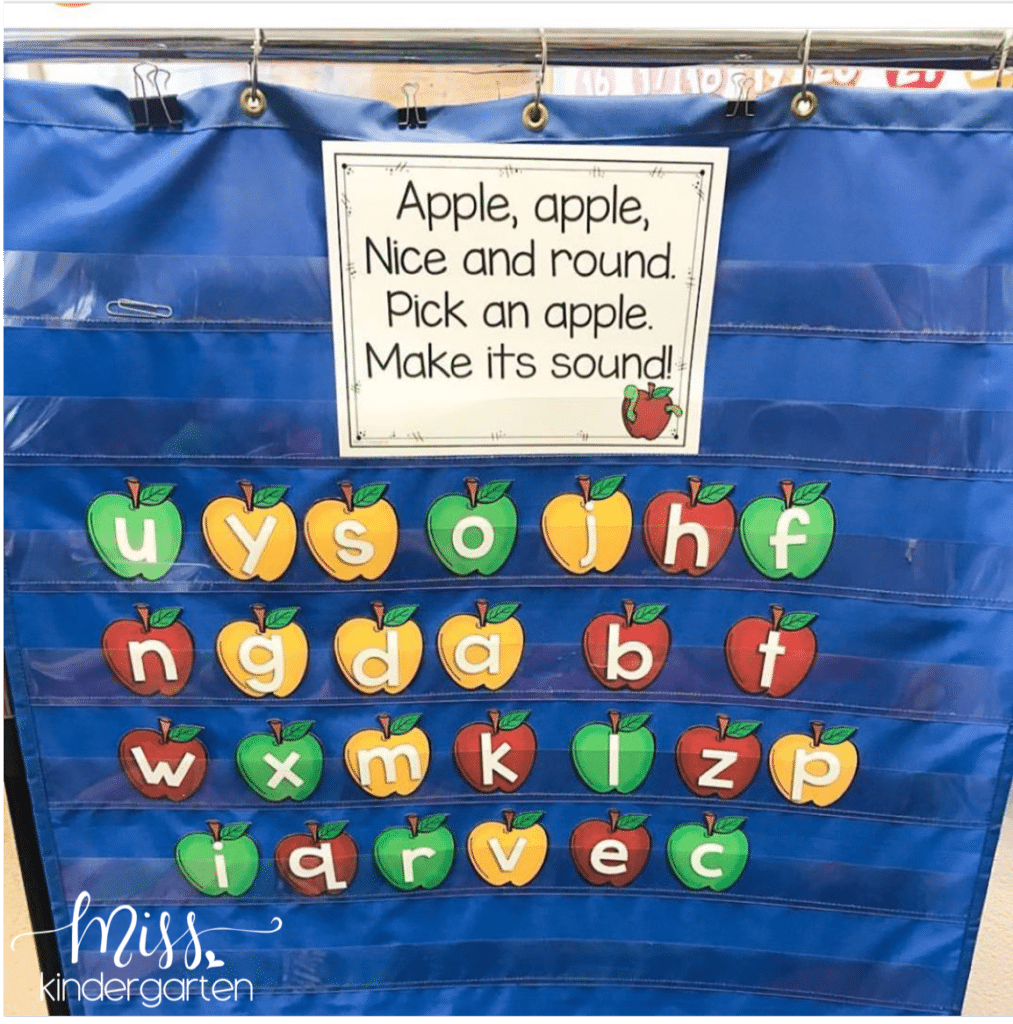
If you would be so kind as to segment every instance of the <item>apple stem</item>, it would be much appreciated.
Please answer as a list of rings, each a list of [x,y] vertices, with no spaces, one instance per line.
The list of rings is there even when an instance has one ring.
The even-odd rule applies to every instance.
[[[212,820],[208,820],[207,824],[211,833],[214,842],[217,843],[221,841],[221,835],[222,827],[220,822]]]
[[[140,483],[137,478],[129,477],[125,480],[131,500],[133,509],[139,508],[140,503],[139,499],[140,493]]]
[[[590,500],[591,478],[587,475],[578,475],[577,480],[582,496],[583,504],[587,505]]]
[[[464,482],[471,509],[476,508],[478,501],[479,480],[474,478],[466,478]]]
[[[780,481],[780,486],[784,499],[786,508],[790,508],[792,503],[792,498],[794,490],[794,485],[792,481],[786,480]]]
[[[616,832],[621,815],[618,810],[608,810],[608,816],[610,832]]]
[[[702,485],[702,480],[698,477],[692,476],[688,478],[688,490],[690,501],[690,506],[697,506],[698,498]]]
[[[135,608],[142,625],[143,632],[150,632],[150,609],[148,605],[144,604],[136,604]]]
[[[379,602],[373,602],[371,605],[376,623],[377,632],[381,632],[383,628],[384,612],[384,605]]]
[[[274,736],[275,741],[277,745],[281,745],[282,741],[282,722],[276,719],[272,719],[268,721],[268,723]]]
[[[418,836],[419,819],[418,815],[410,814],[406,816],[406,818],[413,839]]]
[[[507,810],[503,812],[503,817],[507,832],[511,831],[513,827],[513,823],[515,819],[515,812],[512,810]]]
[[[390,737],[391,717],[386,714],[381,714],[376,716],[381,728],[382,735],[384,740],[388,740]]]
[[[619,730],[619,725],[621,720],[621,716],[620,712],[613,710],[609,710],[608,716],[611,728],[613,734],[618,734]]]
[[[822,722],[812,722],[811,724],[814,748],[815,747],[819,746],[822,735],[826,724]]]
[[[309,833],[314,844],[318,844],[319,823],[315,821],[309,821],[305,823]]]
[[[712,836],[714,834],[714,830],[716,823],[716,815],[710,812],[704,812],[703,817],[706,827],[708,836]]]
[[[344,481],[339,484],[343,500],[349,513],[354,512],[354,507],[353,496],[354,492],[353,485],[348,481]]]
[[[717,715],[718,729],[718,741],[720,742],[725,740],[728,727],[730,723],[730,718],[725,715]]]
[[[622,605],[625,621],[625,625],[628,627],[632,626],[633,622],[633,617],[636,606],[632,600],[623,600]]]
[[[778,631],[785,609],[781,606],[774,605],[770,606],[772,627],[773,631]]]
[[[501,717],[501,713],[497,710],[490,710],[488,713],[488,717],[493,729],[493,735],[499,731],[499,724]]]
[[[488,601],[481,599],[475,602],[477,613],[479,628],[484,628],[486,624],[486,618],[489,607]]]
[[[251,606],[258,628],[258,632],[262,634],[266,632],[266,606],[259,604]]]
[[[245,480],[239,480],[238,485],[242,494],[247,513],[252,512],[254,507],[253,502],[254,488],[252,482]]]
[[[163,744],[167,743],[169,739],[169,733],[172,724],[171,720],[164,718],[159,718],[158,720],[161,736],[160,742]]]
[[[652,397],[655,390],[656,385],[649,382],[647,386],[647,397],[650,398]]]

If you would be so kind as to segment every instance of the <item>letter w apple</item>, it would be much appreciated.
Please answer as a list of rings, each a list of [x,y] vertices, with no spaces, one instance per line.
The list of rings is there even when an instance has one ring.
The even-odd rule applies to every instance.
[[[181,785],[196,759],[192,752],[187,752],[173,772],[167,761],[157,761],[153,768],[149,763],[141,747],[136,746],[129,749],[134,758],[146,783],[154,785],[164,782],[171,787],[175,788]]]

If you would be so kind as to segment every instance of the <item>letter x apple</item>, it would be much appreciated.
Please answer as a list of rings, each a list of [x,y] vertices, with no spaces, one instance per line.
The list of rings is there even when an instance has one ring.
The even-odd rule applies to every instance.
[[[731,722],[727,715],[717,715],[718,727],[698,726],[689,729],[679,738],[675,753],[676,767],[684,783],[697,796],[729,799],[739,796],[756,778],[762,759],[762,747],[755,734],[761,723],[753,721]]]
[[[808,612],[794,612],[786,614],[782,606],[772,605],[770,620],[755,616],[743,619],[733,625],[726,636],[724,647],[726,663],[734,682],[744,692],[757,695],[764,694],[777,698],[786,696],[802,683],[815,663],[817,652],[816,636],[809,627],[818,615]]]
[[[624,689],[641,690],[650,685],[660,673],[667,659],[671,644],[671,634],[668,626],[660,616],[668,606],[659,604],[647,604],[637,607],[633,601],[623,600],[623,615],[607,613],[594,618],[584,632],[582,645],[585,660],[592,674],[605,687],[612,690]]]
[[[502,716],[498,710],[489,710],[489,723],[473,723],[462,728],[456,737],[453,748],[454,760],[459,772],[466,782],[479,792],[514,792],[526,781],[534,765],[537,748],[536,736],[532,728],[525,723],[531,711],[515,711]]]

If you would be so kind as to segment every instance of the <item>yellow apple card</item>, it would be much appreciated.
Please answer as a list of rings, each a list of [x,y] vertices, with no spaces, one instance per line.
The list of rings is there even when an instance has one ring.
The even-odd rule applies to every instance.
[[[340,447],[340,455],[370,456],[594,453],[692,455],[699,450],[708,340],[728,154],[723,148],[476,144],[466,145],[324,142],[323,152]]]

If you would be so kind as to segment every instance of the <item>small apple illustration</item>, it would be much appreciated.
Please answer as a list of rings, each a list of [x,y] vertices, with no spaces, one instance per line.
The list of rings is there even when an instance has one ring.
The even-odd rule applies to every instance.
[[[746,506],[742,513],[739,528],[743,549],[752,564],[767,578],[777,580],[790,576],[801,579],[810,577],[820,568],[828,556],[833,542],[836,524],[834,507],[822,496],[831,484],[827,482],[811,482],[795,488],[793,482],[785,480],[780,483],[782,498],[768,496],[755,499]]]
[[[410,619],[419,606],[405,605],[386,609],[382,603],[374,602],[372,606],[373,618],[359,617],[347,620],[339,626],[335,634],[333,646],[338,667],[353,689],[366,694],[384,693],[395,694],[405,690],[415,678],[421,665],[423,653],[423,637],[418,625]]]
[[[498,710],[489,710],[488,715],[489,723],[473,723],[462,728],[456,736],[453,747],[454,762],[463,779],[478,792],[514,792],[527,780],[533,768],[537,749],[536,735],[526,721],[530,714],[528,710],[514,711],[502,716]]]
[[[454,616],[446,620],[439,629],[437,637],[437,649],[441,663],[453,681],[462,688],[472,690],[482,687],[492,690],[500,689],[512,678],[519,666],[524,646],[524,634],[522,626],[515,616],[520,603],[506,602],[490,606],[487,600],[477,600],[475,604],[477,616],[463,614]]]
[[[607,822],[597,819],[587,820],[578,825],[571,834],[569,846],[572,859],[579,874],[589,883],[596,886],[610,885],[614,887],[623,887],[634,881],[646,866],[651,848],[651,836],[643,825],[649,816],[645,814],[632,814],[622,815],[616,810],[609,810]]]
[[[612,690],[624,689],[641,690],[650,685],[660,673],[667,659],[671,644],[671,634],[668,626],[661,617],[667,606],[659,604],[647,604],[637,607],[632,600],[623,600],[623,615],[607,613],[596,616],[584,631],[582,645],[585,661],[594,677],[605,687]]]
[[[518,517],[516,507],[507,494],[512,482],[504,480],[493,481],[481,487],[476,478],[466,478],[466,495],[446,495],[436,500],[429,509],[426,521],[427,535],[433,551],[446,568],[456,575],[464,576],[476,573],[487,576],[497,572],[509,557],[517,538]]]
[[[576,575],[583,575],[593,570],[603,573],[611,572],[619,563],[628,549],[633,527],[633,509],[628,497],[620,489],[626,475],[616,475],[603,478],[593,484],[589,476],[582,475],[577,477],[580,494],[561,494],[551,499],[544,508],[541,524],[543,537],[552,556],[565,570]]]
[[[746,693],[781,698],[792,692],[802,683],[815,663],[817,652],[817,639],[809,625],[818,617],[814,612],[793,612],[786,614],[783,607],[772,604],[770,620],[755,616],[743,619],[734,624],[727,633],[724,644],[726,664],[735,684]]]
[[[276,718],[268,721],[270,732],[252,734],[241,741],[236,750],[236,763],[241,776],[254,792],[273,803],[285,800],[304,801],[316,790],[322,776],[324,755],[321,743],[310,731],[314,723],[310,721],[293,722],[286,726]]]
[[[539,824],[544,812],[526,812],[519,814],[508,810],[503,812],[503,821],[484,821],[473,829],[467,838],[467,852],[473,868],[482,880],[493,886],[526,886],[536,877],[546,860],[548,852],[548,836],[543,826]]]
[[[655,735],[645,726],[650,717],[650,713],[637,713],[624,716],[617,711],[608,711],[609,724],[589,723],[578,730],[571,742],[571,757],[578,776],[592,790],[599,793],[617,792],[625,794],[633,791],[643,784],[653,764],[656,751]]]
[[[170,719],[158,718],[159,730],[135,729],[122,736],[118,751],[119,761],[127,779],[140,794],[151,799],[163,798],[176,802],[185,800],[192,796],[204,782],[208,768],[208,751],[196,737],[204,727],[193,725],[182,725],[173,727]]]
[[[419,788],[428,770],[431,754],[429,738],[417,725],[422,714],[404,714],[393,720],[386,714],[377,715],[381,730],[372,729],[362,730],[349,737],[344,750],[344,763],[353,781],[371,796],[382,798],[392,795],[407,796]]]
[[[685,731],[678,740],[675,753],[676,768],[687,788],[697,796],[729,799],[739,796],[756,778],[762,759],[762,747],[755,733],[760,726],[760,722],[750,721],[731,722],[727,715],[717,715],[718,728],[695,726]]]
[[[345,481],[340,484],[342,499],[328,498],[317,501],[306,512],[303,523],[303,532],[310,552],[321,567],[333,578],[343,581],[359,579],[376,580],[386,572],[392,562],[398,543],[398,520],[394,508],[384,497],[389,485],[385,483],[367,484],[355,490],[351,482]]]
[[[103,632],[101,642],[103,657],[115,677],[129,690],[143,696],[174,696],[184,688],[190,677],[195,661],[194,638],[187,628],[179,619],[183,609],[178,607],[158,609],[152,612],[147,604],[136,604],[137,619],[114,620]]]
[[[448,876],[454,861],[455,847],[453,834],[443,825],[448,815],[436,813],[420,818],[413,814],[407,815],[408,827],[392,827],[385,830],[378,836],[373,849],[374,862],[381,875],[396,889],[406,891],[418,889],[433,889],[440,885]]]
[[[789,734],[778,739],[771,747],[768,758],[768,765],[771,777],[778,791],[789,801],[796,804],[812,803],[819,807],[826,807],[838,801],[849,788],[857,773],[859,761],[858,749],[849,740],[857,731],[855,727],[841,726],[826,729],[823,722],[812,722],[812,737],[801,734]]]
[[[673,414],[677,417],[683,416],[683,409],[671,401],[672,387],[656,388],[655,383],[648,383],[646,392],[633,385],[625,386],[622,407],[622,422],[627,432],[631,437],[652,440],[657,439],[666,429]]]
[[[291,834],[280,840],[275,851],[276,872],[298,893],[307,896],[316,896],[337,894],[347,889],[356,875],[358,864],[358,849],[354,841],[346,831],[347,821],[336,821],[321,825],[315,821],[307,821],[307,834]]]
[[[211,896],[229,895],[240,896],[249,890],[256,879],[260,864],[259,848],[247,832],[251,822],[239,822],[223,826],[217,821],[207,821],[209,833],[201,832],[189,833],[181,838],[175,848],[176,863],[185,879],[199,892]]]
[[[155,484],[142,487],[137,478],[127,477],[126,481],[128,494],[109,492],[97,496],[88,507],[86,521],[88,537],[102,562],[118,576],[128,579],[140,576],[146,580],[159,580],[171,569],[181,551],[183,536],[183,522],[177,507],[168,500],[175,486],[170,484]]]
[[[306,633],[294,620],[299,607],[278,608],[269,612],[263,604],[252,605],[253,620],[236,620],[221,628],[216,641],[216,653],[221,666],[234,686],[247,696],[261,698],[269,694],[279,698],[288,697],[301,683],[307,670],[309,649]]]
[[[690,823],[679,826],[670,835],[666,847],[667,859],[676,878],[687,888],[693,890],[709,889],[716,892],[727,891],[741,876],[749,860],[749,842],[742,828],[746,820],[742,817],[721,817],[708,812],[703,814],[704,825]]]
[[[697,578],[708,573],[724,558],[734,536],[736,517],[735,509],[728,497],[734,489],[734,484],[714,483],[704,485],[700,477],[690,476],[686,492],[668,491],[656,495],[648,504],[643,518],[643,536],[646,549],[659,568],[672,575],[684,573]]]
[[[221,496],[209,502],[202,515],[202,531],[209,550],[214,559],[229,576],[244,581],[256,578],[266,581],[274,581],[280,578],[290,566],[295,552],[298,534],[294,511],[282,501],[289,488],[285,486],[268,486],[256,490],[251,482],[242,479],[238,485],[243,497]]]

